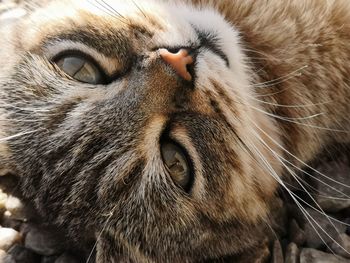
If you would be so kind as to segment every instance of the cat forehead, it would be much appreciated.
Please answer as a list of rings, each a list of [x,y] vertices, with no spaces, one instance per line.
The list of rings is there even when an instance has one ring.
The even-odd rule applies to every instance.
[[[137,32],[144,36],[149,37],[147,44],[155,48],[159,46],[189,46],[194,45],[198,39],[198,31],[209,33],[214,35],[219,34],[225,35],[225,31],[230,31],[229,27],[220,15],[212,9],[203,9],[179,2],[149,1],[123,0],[112,0],[108,1],[92,0],[81,1],[68,0],[64,1],[55,1],[40,9],[33,13],[27,23],[24,39],[26,46],[32,46],[31,50],[37,45],[48,39],[66,39],[88,44],[99,43],[99,48],[103,45],[110,45],[101,48],[106,51],[110,50],[112,46],[129,45],[128,41],[135,37],[131,33]]]

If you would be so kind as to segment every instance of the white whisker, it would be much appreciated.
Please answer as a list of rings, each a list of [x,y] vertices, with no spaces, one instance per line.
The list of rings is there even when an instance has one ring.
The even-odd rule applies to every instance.
[[[350,196],[342,192],[336,188],[330,185],[323,181],[319,178],[311,174],[306,171],[305,171],[294,164],[283,157],[281,155],[281,159],[285,162],[289,164],[299,171],[309,176],[315,180],[316,180],[322,184],[330,188],[336,192],[350,199]],[[336,197],[333,198],[336,199]]]
[[[345,251],[350,254],[347,250],[340,245],[336,240],[327,233],[317,221],[313,218],[312,217],[308,211],[303,207],[301,205],[297,199],[295,194],[289,190],[274,170],[273,168],[262,154],[256,147],[255,145],[252,145],[256,152],[258,156],[263,162],[266,166],[266,168],[270,171],[270,175],[286,190],[296,204],[317,234],[322,241],[327,247],[328,249],[334,253],[327,243],[321,235],[317,230],[314,224],[317,224],[315,225],[336,244],[340,247]],[[312,219],[314,223],[311,222]]]
[[[302,188],[305,192],[311,199],[314,204],[315,204],[319,210],[321,214],[325,216],[337,232],[339,232],[333,223],[326,214],[318,203],[314,198],[307,190],[304,186],[298,179],[294,172],[286,165],[285,164],[281,158],[280,159],[281,156],[272,149],[256,132],[253,132],[255,137],[263,144],[265,148],[269,150],[279,162],[283,165],[296,181]],[[257,126],[254,122],[252,123],[256,126]]]
[[[288,88],[284,88],[284,89],[274,92],[266,94],[256,94],[255,97],[268,97],[276,95],[284,92],[288,90]],[[253,97],[250,98],[254,99]]]
[[[323,212],[319,210],[298,196],[296,194],[295,197],[305,204],[307,206],[313,210],[317,212],[334,221],[343,225],[348,226],[350,227],[350,224],[349,224],[345,222],[343,222],[333,217],[323,213]]]
[[[303,123],[297,122],[298,121],[306,120],[318,117],[323,115],[326,113],[319,113],[308,116],[302,117],[291,118],[289,117],[284,117],[270,113],[269,113],[258,108],[253,106],[251,106],[249,107],[257,111],[258,111],[267,115],[284,121],[300,124],[305,125],[310,127],[311,125]],[[315,127],[317,127],[316,125]]]
[[[272,103],[261,100],[260,100],[253,98],[252,99],[261,103],[273,106],[287,108],[305,108],[310,107],[319,106],[327,104],[329,104],[331,101],[319,103],[311,104],[292,105],[285,105],[276,103]]]
[[[103,233],[106,229],[108,224],[109,224],[109,220],[111,219],[114,214],[114,212],[117,208],[117,205],[115,205],[112,209],[107,218],[105,224],[104,224],[102,229],[97,237],[95,242],[92,248],[86,261],[86,263],[89,263],[92,258],[93,253],[96,248],[98,242],[101,238]]]
[[[294,158],[306,167],[311,169],[311,170],[315,172],[321,176],[335,183],[343,186],[347,188],[350,188],[350,186],[331,178],[320,172],[316,169],[312,167],[304,162],[299,158],[287,150],[279,143],[275,140],[268,134],[262,129],[258,126],[256,125],[257,128],[262,132],[273,142],[281,149]]]
[[[87,2],[88,2],[96,8],[105,13],[117,19],[121,22],[127,24],[121,17],[117,15],[111,10],[104,5],[98,0],[87,0]]]
[[[98,1],[102,1],[100,2],[104,3],[105,7],[109,10],[110,10],[114,13],[119,17],[123,18],[125,20],[127,19],[114,8],[105,1],[103,0],[95,0]]]
[[[255,107],[250,106],[251,108],[267,115],[274,118],[282,120],[288,122],[311,128],[315,128],[316,129],[330,131],[335,132],[346,133],[350,133],[350,131],[337,129],[333,129],[331,128],[314,125],[303,123],[296,121],[292,120],[294,119],[292,118],[283,117],[266,112]],[[325,113],[320,113],[318,114],[302,118],[305,120],[306,119],[314,118],[324,114]]]
[[[306,65],[284,76],[268,81],[260,83],[254,84],[252,86],[257,88],[261,87],[265,87],[264,88],[269,86],[279,84],[284,82],[292,78],[296,77],[301,76],[302,73],[300,72],[302,71],[307,68],[308,68],[308,65]]]
[[[34,133],[40,130],[41,130],[43,129],[38,129],[38,130],[23,132],[18,133],[14,135],[2,138],[0,138],[0,142],[8,141],[22,136]]]

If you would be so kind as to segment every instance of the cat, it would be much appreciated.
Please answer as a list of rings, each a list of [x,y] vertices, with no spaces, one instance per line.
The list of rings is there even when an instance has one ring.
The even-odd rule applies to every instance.
[[[79,243],[95,243],[96,262],[199,262],[239,253],[257,245],[268,231],[263,226],[268,225],[271,206],[279,188],[289,191],[283,179],[287,177],[298,180],[294,172],[304,167],[315,155],[335,142],[345,143],[349,142],[350,76],[350,2],[346,0],[258,0],[199,0],[159,1],[113,0],[55,0],[44,2],[27,1],[25,9],[20,7],[0,16],[0,65],[0,166],[3,172],[11,171],[20,175],[21,191],[26,200],[30,200],[46,221],[62,229],[68,238]]]

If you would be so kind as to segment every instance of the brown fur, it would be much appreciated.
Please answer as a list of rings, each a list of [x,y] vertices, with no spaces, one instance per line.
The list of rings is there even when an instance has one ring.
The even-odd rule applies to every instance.
[[[97,244],[97,262],[135,261],[140,262],[195,262],[237,253],[253,246],[259,241],[260,226],[268,221],[270,203],[274,199],[284,168],[276,154],[300,167],[333,142],[348,142],[350,124],[348,118],[350,107],[349,71],[350,59],[350,5],[347,0],[284,0],[242,0],[230,1],[193,0],[185,2],[204,8],[211,8],[219,11],[240,35],[241,61],[230,61],[233,65],[227,67],[219,57],[197,47],[198,40],[186,39],[185,43],[179,40],[187,31],[186,24],[181,25],[182,18],[176,17],[167,9],[158,9],[140,1],[131,5],[133,11],[113,16],[81,6],[74,8],[71,1],[56,1],[0,28],[5,37],[0,43],[1,70],[0,75],[0,107],[4,120],[0,120],[1,136],[12,136],[18,133],[31,131],[35,132],[0,142],[0,169],[10,168],[21,175],[22,192],[27,199],[31,200],[44,218],[65,230],[68,237],[77,241],[88,241],[85,232],[92,231]],[[50,62],[49,49],[67,39],[84,44],[97,51],[104,67],[119,77],[104,87],[80,83],[61,72]],[[165,169],[159,149],[165,132],[185,148],[191,158],[195,175],[191,191],[187,193],[175,186]],[[156,51],[162,47],[173,48],[162,35],[170,37],[178,35],[178,45],[196,46],[200,51],[197,59],[196,82],[188,83],[179,78],[173,70],[160,59]],[[174,19],[176,26],[169,22],[165,18]]]

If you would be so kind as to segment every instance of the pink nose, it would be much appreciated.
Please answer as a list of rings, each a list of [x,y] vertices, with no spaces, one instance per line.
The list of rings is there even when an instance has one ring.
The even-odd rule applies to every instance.
[[[164,48],[160,49],[159,48],[159,53],[163,60],[167,63],[175,70],[178,75],[184,79],[189,81],[193,79],[192,78],[191,74],[188,72],[187,65],[194,64],[194,60],[192,56],[187,53],[189,52],[185,49],[181,49],[176,53],[172,53]]]

